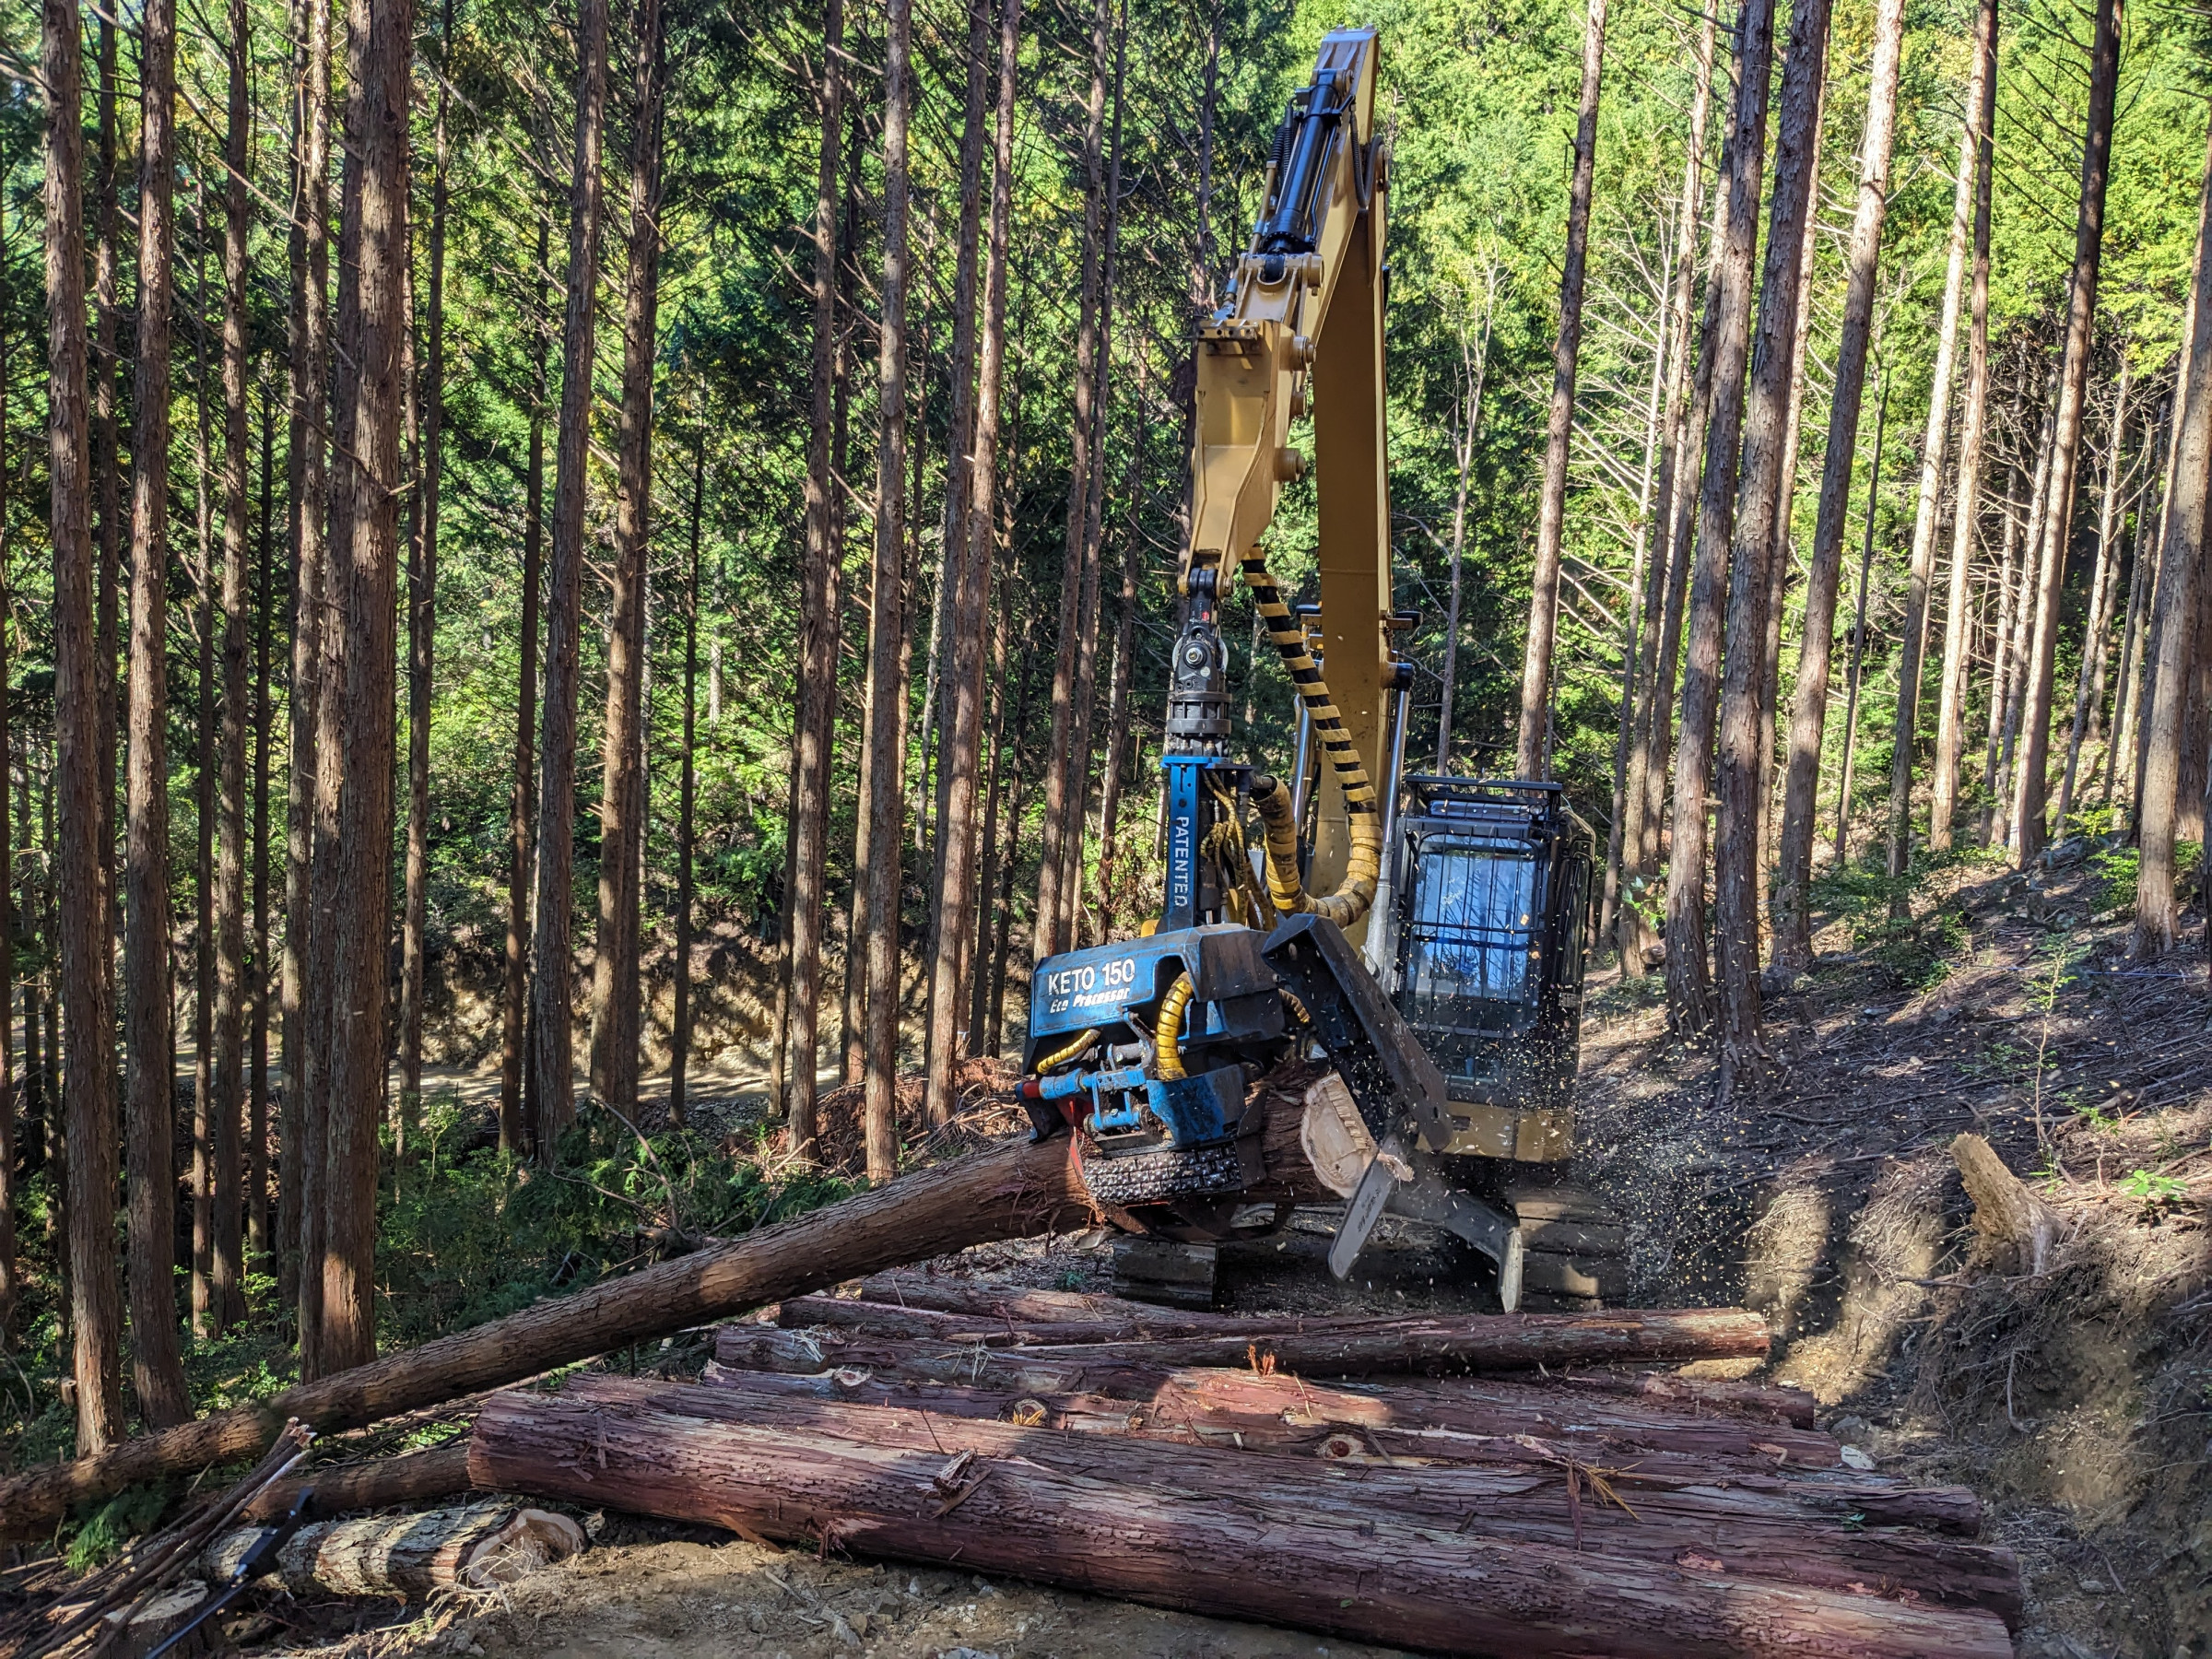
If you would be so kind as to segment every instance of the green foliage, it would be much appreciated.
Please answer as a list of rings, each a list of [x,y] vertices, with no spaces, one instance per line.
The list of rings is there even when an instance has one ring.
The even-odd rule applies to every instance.
[[[2100,908],[2133,907],[2136,900],[2140,859],[2138,850],[2131,845],[2107,849],[2092,854],[2087,863],[2100,882]]]
[[[2136,1168],[2116,1184],[2122,1194],[2139,1202],[2147,1210],[2160,1209],[2171,1206],[2186,1196],[2187,1184],[2178,1177]]]
[[[447,1148],[463,1122],[451,1097],[426,1104],[426,1156],[394,1176],[395,1193],[381,1212],[379,1235],[380,1336],[386,1344],[406,1346],[516,1311],[542,1298],[640,1264],[653,1249],[642,1230],[673,1228],[688,1233],[735,1236],[848,1194],[851,1184],[810,1171],[771,1180],[759,1160],[759,1144],[727,1146],[699,1131],[668,1131],[642,1142],[615,1117],[587,1103],[560,1142],[559,1168],[544,1171],[483,1147],[453,1154]]]
[[[165,1487],[135,1485],[102,1503],[67,1536],[63,1557],[71,1572],[85,1573],[114,1559],[135,1538],[149,1531],[159,1520],[171,1496]]]

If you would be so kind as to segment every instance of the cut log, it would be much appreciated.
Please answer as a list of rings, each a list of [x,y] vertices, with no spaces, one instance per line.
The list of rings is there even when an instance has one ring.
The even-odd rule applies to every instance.
[[[1735,1380],[1686,1376],[1667,1371],[1599,1369],[1560,1373],[1547,1380],[1590,1393],[1622,1394],[1651,1401],[1662,1401],[1701,1411],[1717,1411],[1788,1424],[1808,1430],[1815,1426],[1816,1400],[1810,1393],[1794,1385],[1779,1387]]]
[[[1591,1458],[1535,1442],[1531,1459],[1511,1467],[1397,1460],[1381,1454],[1381,1435],[1366,1431],[1329,1437],[1300,1459],[1277,1458],[1302,1502],[1538,1543],[1669,1563],[1685,1549],[1724,1561],[1730,1573],[1830,1588],[1888,1582],[1946,1602],[1984,1606],[2013,1622],[2019,1608],[2018,1567],[2009,1552],[1907,1528],[1873,1524],[1857,1494],[1709,1468],[1659,1473],[1640,1457]],[[811,1438],[853,1438],[877,1445],[1030,1459],[1073,1476],[1099,1475],[1201,1497],[1222,1474],[1211,1462],[1185,1466],[1192,1451],[1256,1457],[1275,1449],[1198,1437],[1175,1423],[1171,1401],[1159,1415],[1124,1406],[1118,1430],[1107,1413],[1055,1421],[1051,1406],[1035,1400],[1016,1422],[745,1388],[670,1388],[589,1373],[571,1380],[569,1395],[624,1410],[639,1406]]]
[[[810,1375],[740,1370],[710,1361],[703,1384],[1019,1421],[1023,1403],[1041,1404],[1073,1428],[1157,1426],[1163,1437],[1320,1453],[1326,1441],[1351,1430],[1364,1452],[1392,1456],[1517,1463],[1546,1460],[1554,1447],[1593,1462],[1634,1461],[1641,1471],[1665,1456],[1696,1472],[1728,1465],[1757,1474],[1841,1470],[1840,1444],[1832,1436],[1736,1418],[1711,1418],[1563,1394],[1554,1386],[1490,1380],[1337,1384],[1289,1376],[1210,1369],[1162,1370],[1123,1368],[1102,1373],[1080,1392],[965,1387],[849,1367]]]
[[[431,1503],[471,1490],[465,1439],[434,1449],[371,1462],[319,1467],[306,1475],[272,1483],[241,1514],[249,1522],[267,1522],[288,1513],[302,1490],[313,1489],[313,1513],[328,1517],[370,1510]]]
[[[1656,1310],[1569,1315],[1513,1314],[1336,1321],[1308,1330],[1272,1330],[1159,1339],[1034,1347],[1015,1350],[1024,1366],[1131,1365],[1159,1369],[1214,1366],[1321,1376],[1441,1373],[1646,1360],[1763,1357],[1767,1350],[1766,1326],[1758,1316],[1739,1310]],[[984,1382],[988,1367],[1004,1364],[1006,1354],[979,1343],[924,1345],[825,1331],[815,1340],[827,1363],[889,1368],[946,1382]],[[718,1330],[716,1358],[726,1365],[753,1370],[820,1369],[769,1327],[737,1325]]]
[[[585,1548],[584,1534],[571,1519],[547,1511],[497,1500],[408,1514],[359,1517],[306,1525],[281,1547],[271,1574],[295,1594],[315,1591],[344,1595],[402,1595],[414,1600],[452,1586],[479,1589],[512,1583],[544,1566],[568,1559]],[[203,1558],[206,1571],[219,1582],[227,1582],[259,1533],[245,1528],[220,1537]]]
[[[1955,1136],[1950,1149],[1974,1208],[1973,1218],[1982,1259],[1993,1271],[2008,1276],[2041,1275],[2047,1267],[2061,1230],[2057,1214],[2015,1175],[1983,1136],[1967,1132]]]
[[[205,1581],[189,1580],[162,1590],[135,1610],[121,1607],[103,1617],[110,1632],[100,1651],[102,1659],[146,1659],[197,1618],[212,1593]],[[168,1650],[165,1659],[192,1659],[229,1649],[220,1643],[212,1621]]]
[[[185,1471],[257,1456],[289,1415],[326,1433],[529,1377],[547,1370],[884,1268],[1001,1239],[1033,1236],[1086,1223],[1093,1212],[1069,1165],[1069,1141],[1034,1145],[1020,1140],[989,1147],[709,1249],[538,1303],[516,1313],[281,1393],[265,1402],[231,1408],[65,1465],[39,1466],[0,1480],[0,1538],[45,1536],[74,1506]]]
[[[1336,1470],[1320,1463],[1123,1440],[1104,1452],[1091,1438],[874,1410],[846,1436],[688,1416],[691,1410],[737,1416],[755,1402],[708,1389],[637,1388],[618,1404],[619,1379],[596,1379],[590,1398],[504,1393],[484,1408],[471,1439],[472,1466],[479,1480],[831,1548],[946,1562],[1152,1603],[1427,1649],[1525,1655],[1609,1654],[1633,1659],[1725,1654],[1866,1659],[1931,1653],[1995,1659],[2011,1652],[2002,1618],[1984,1611],[1785,1584],[1735,1574],[1724,1557],[1684,1544],[1678,1563],[1495,1535],[1468,1519],[1462,1484],[1501,1477],[1484,1470]],[[1594,1498],[1583,1499],[1585,1524],[1595,1524]]]

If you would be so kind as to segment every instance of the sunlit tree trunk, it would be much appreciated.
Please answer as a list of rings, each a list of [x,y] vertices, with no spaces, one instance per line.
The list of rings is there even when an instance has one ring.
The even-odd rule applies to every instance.
[[[275,571],[273,541],[275,414],[270,403],[274,362],[265,354],[261,381],[261,457],[254,657],[252,783],[253,821],[251,830],[252,920],[249,984],[246,1232],[248,1259],[253,1273],[266,1275],[271,1265],[268,1165],[269,857],[270,661]]]
[[[702,535],[705,474],[705,437],[703,426],[695,440],[694,473],[689,520],[689,553],[684,617],[685,644],[678,814],[677,841],[677,881],[671,1046],[668,1093],[669,1122],[679,1128],[688,1123],[687,1083],[693,1027],[690,1001],[693,932],[696,778],[696,696],[700,547]]]
[[[1887,207],[1903,28],[1903,0],[1884,0],[1876,16],[1867,111],[1861,145],[1857,204],[1847,262],[1847,279],[1815,531],[1807,570],[1803,626],[1784,777],[1778,866],[1771,897],[1772,959],[1779,968],[1804,971],[1812,962],[1808,891],[1817,818],[1820,757],[1828,703],[1836,609],[1872,326],[1877,271]]]
[[[606,0],[577,0],[578,56],[569,252],[545,650],[545,685],[540,724],[535,903],[529,1056],[535,1081],[534,1149],[540,1163],[552,1163],[559,1136],[573,1120],[571,952],[575,761],[585,500],[603,199],[601,167],[606,83]]]
[[[100,898],[99,705],[112,695],[112,664],[99,663],[95,623],[86,310],[80,19],[76,0],[42,0],[41,70],[46,99],[44,194],[50,425],[50,532],[53,552],[54,717],[59,826],[56,875],[60,912],[70,920],[60,938],[62,994],[70,1034],[64,1082],[68,1127],[67,1222],[74,1269],[70,1300],[77,1451],[81,1455],[105,1449],[124,1431],[118,1382],[121,1309],[112,1261],[117,1150],[107,930]]]
[[[1989,832],[1990,845],[2004,846],[2011,841],[2013,771],[2025,688],[2037,576],[2036,550],[2041,544],[2053,446],[2052,440],[2056,415],[2055,399],[2043,415],[2027,508],[2028,514],[2018,556],[2019,570],[2013,592],[2011,629],[2005,644],[2006,665],[2006,690],[1995,767],[1992,772],[1993,816]]]
[[[785,1098],[792,1151],[807,1158],[814,1151],[821,944],[825,929],[827,810],[835,712],[837,547],[831,467],[833,381],[837,354],[838,209],[842,136],[843,0],[829,0],[824,11],[819,165],[814,222],[814,312],[811,434],[805,497],[806,535],[794,765],[793,880],[790,891],[789,1018],[792,1075]]]
[[[377,1137],[384,1103],[394,762],[394,651],[402,458],[400,424],[407,233],[407,124],[412,8],[406,0],[349,0],[337,342],[341,365],[332,514],[343,533],[333,537],[324,712],[326,722],[318,778],[313,883],[318,917],[328,926],[329,1018],[322,1048],[328,1108],[324,1151],[322,1330],[317,1359],[328,1371],[363,1363],[375,1355]]]
[[[959,1018],[966,1010],[964,960],[974,912],[975,801],[982,712],[982,611],[988,593],[995,535],[997,450],[1004,357],[1020,0],[1004,0],[1001,15],[995,143],[971,498],[964,536],[967,549],[947,631],[950,658],[945,770],[947,787],[941,830],[942,877],[938,936],[933,962],[925,1109],[933,1125],[949,1121],[955,1104],[952,1082]]]
[[[1848,864],[1856,737],[1867,640],[1869,586],[1873,561],[1876,516],[1889,394],[1889,375],[1884,372],[1871,461],[1849,670],[1843,731],[1844,742],[1838,788],[1833,860],[1839,869]]]
[[[624,305],[624,360],[606,709],[603,733],[597,930],[592,998],[592,1081],[598,1097],[624,1114],[635,1113],[640,1073],[641,832],[643,823],[643,688],[651,528],[652,443],[656,347],[663,117],[663,29],[660,0],[638,0],[634,139],[629,208],[630,229]]]
[[[432,124],[433,170],[428,253],[428,302],[424,326],[424,361],[419,392],[420,453],[415,481],[415,533],[408,553],[408,790],[402,931],[400,1153],[406,1154],[419,1111],[422,1077],[429,802],[429,731],[434,696],[436,597],[441,500],[444,383],[444,267],[450,164],[447,131],[447,76],[441,72]],[[450,53],[453,0],[445,0],[440,40],[441,60]]]
[[[1607,0],[1587,0],[1578,121],[1569,195],[1567,238],[1560,288],[1560,321],[1555,345],[1545,461],[1520,703],[1515,772],[1524,779],[1546,776],[1550,746],[1547,740],[1569,460],[1571,442]]]
[[[1737,87],[1728,153],[1726,216],[1712,280],[1712,404],[1704,436],[1703,477],[1690,594],[1679,745],[1677,752],[1667,899],[1667,981],[1671,1024],[1684,1038],[1703,1034],[1713,1019],[1706,923],[1707,803],[1722,667],[1722,635],[1744,412],[1744,374],[1748,348],[1754,258],[1762,187],[1773,26],[1773,0],[1744,0],[1737,29]],[[1760,531],[1771,527],[1771,507]]]
[[[2014,797],[2013,853],[2016,867],[2026,868],[2043,851],[2048,833],[2045,819],[2046,776],[2061,588],[2072,520],[2099,283],[2107,184],[2120,60],[2123,0],[2099,0],[2093,42],[2076,241],[2043,537],[2030,552],[2036,575],[2034,619],[2022,717],[2020,756]]]
[[[2139,787],[2137,843],[2139,857],[2133,952],[2142,958],[2171,948],[2176,932],[2174,827],[2183,714],[2201,560],[2206,528],[2208,469],[2212,469],[2212,139],[2208,139],[2192,286],[2183,336],[2155,606],[2157,615],[2145,697],[2147,735]]]
[[[288,321],[290,535],[294,567],[287,801],[287,850],[283,985],[286,1080],[280,1130],[283,1151],[279,1175],[280,1296],[295,1305],[302,1376],[315,1375],[312,1348],[320,1331],[321,1279],[302,1265],[320,1256],[320,1180],[324,1108],[318,1043],[328,981],[314,959],[311,872],[327,559],[326,382],[329,364],[327,196],[330,16],[329,0],[298,0],[292,19],[296,92],[293,107],[292,307]],[[143,504],[134,512],[134,548],[143,540]],[[159,473],[146,488],[165,500]],[[142,230],[141,309],[146,305]]]
[[[1888,822],[1887,868],[1892,879],[1904,876],[1909,865],[1911,789],[1919,727],[1920,695],[1936,540],[1939,526],[1958,331],[1973,210],[1978,154],[1978,111],[1970,90],[1968,119],[1963,123],[1945,281],[1922,457],[1904,613],[1900,634],[1899,688],[1896,707]],[[1909,914],[1910,898],[1900,888],[1891,898],[1892,914]]]
[[[2105,459],[2099,513],[2098,549],[2091,580],[2090,597],[2062,783],[2053,817],[2057,833],[2063,836],[2074,802],[2082,744],[2094,694],[2100,694],[2107,648],[2112,585],[2118,571],[2118,556],[2114,546],[2132,364],[2124,346]]]
[[[1931,784],[1929,848],[1937,853],[1950,850],[1959,780],[1967,681],[1969,578],[1979,518],[1990,374],[1988,324],[1995,83],[1996,0],[1982,0],[1977,9],[1974,66],[1970,81],[1968,103],[1973,216],[1967,381],[1963,395],[1936,746]]]
[[[1772,561],[1782,556],[1776,532],[1806,242],[1805,218],[1811,208],[1830,18],[1829,0],[1796,0],[1781,92],[1773,184],[1755,342],[1752,350],[1729,570],[1726,658],[1719,714],[1718,835],[1714,851],[1715,923],[1721,974],[1721,1098],[1759,1087],[1766,1058],[1759,1032],[1760,797],[1765,767],[1759,749],[1761,689],[1764,683]]]
[[[1692,321],[1703,191],[1702,178],[1719,8],[1704,10],[1698,45],[1667,323],[1675,340],[1654,500],[1657,531],[1647,583],[1640,683],[1643,686],[1628,767],[1623,858],[1630,868],[1623,885],[1635,888],[1635,900],[1621,905],[1618,945],[1622,974],[1642,977],[1646,950],[1656,941],[1641,901],[1657,872],[1667,744],[1688,559],[1687,540],[1679,532],[1678,503],[1688,494],[1682,459],[1695,387],[1710,385],[1710,374],[1693,378]],[[1714,229],[1722,198],[1715,193]],[[1717,236],[1708,235],[1707,243],[1717,249]]]
[[[1092,473],[1097,470],[1095,406],[1103,366],[1100,351],[1100,257],[1104,185],[1102,147],[1111,0],[1095,0],[1092,22],[1090,78],[1080,155],[1085,182],[1077,322],[1075,341],[1070,476],[1065,515],[1065,553],[1058,589],[1058,645],[1053,668],[1052,739],[1047,753],[1037,912],[1033,927],[1032,959],[1041,962],[1068,947],[1067,845],[1073,839],[1080,860],[1085,770],[1072,745],[1078,720],[1079,665],[1086,623],[1085,598],[1097,593],[1095,565],[1087,565],[1087,525]]]
[[[500,1147],[504,1154],[519,1154],[529,1145],[535,1116],[535,1075],[528,1055],[531,903],[535,830],[535,735],[544,520],[545,414],[549,392],[547,295],[549,229],[540,218],[534,269],[537,301],[527,322],[532,336],[533,364],[525,465],[514,758],[510,806],[508,899],[501,1010],[501,1080],[499,1111]]]

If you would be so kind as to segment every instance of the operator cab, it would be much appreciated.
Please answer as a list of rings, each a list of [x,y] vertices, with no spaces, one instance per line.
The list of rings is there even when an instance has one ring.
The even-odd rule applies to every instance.
[[[1556,782],[1415,776],[1403,780],[1407,800],[1389,845],[1390,934],[1381,951],[1385,990],[1445,1077],[1455,1152],[1552,1162],[1569,1154],[1584,971],[1585,917],[1594,839]]]

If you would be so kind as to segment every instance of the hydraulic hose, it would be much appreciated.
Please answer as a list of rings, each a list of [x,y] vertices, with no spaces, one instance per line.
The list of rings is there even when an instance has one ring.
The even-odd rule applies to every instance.
[[[1161,1000],[1156,1020],[1157,1067],[1161,1079],[1179,1079],[1187,1077],[1181,1056],[1182,1029],[1186,1011],[1194,993],[1194,982],[1185,971],[1178,976]]]
[[[1241,561],[1240,569],[1257,612],[1289,676],[1340,785],[1347,810],[1351,843],[1344,877],[1335,893],[1317,899],[1304,892],[1297,869],[1297,830],[1288,790],[1272,778],[1254,779],[1251,797],[1265,821],[1269,887],[1278,912],[1312,912],[1348,929],[1369,912],[1375,895],[1382,853],[1381,817],[1373,785],[1335,707],[1321,670],[1307,651],[1304,632],[1286,604],[1259,548],[1255,547]]]
[[[1033,1068],[1033,1074],[1041,1076],[1055,1067],[1077,1057],[1098,1041],[1099,1031],[1094,1028],[1086,1030],[1062,1048],[1040,1057]]]

